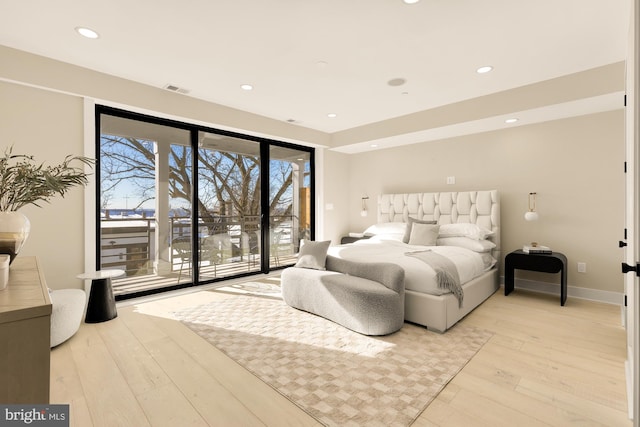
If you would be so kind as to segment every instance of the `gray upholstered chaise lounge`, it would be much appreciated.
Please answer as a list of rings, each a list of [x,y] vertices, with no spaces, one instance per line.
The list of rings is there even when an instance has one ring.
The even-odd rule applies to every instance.
[[[357,332],[367,335],[386,335],[398,330],[404,325],[404,270],[399,266],[388,263],[364,263],[340,259],[327,255],[326,262],[326,270],[291,267],[282,271],[281,284],[283,299],[289,306],[321,316]]]

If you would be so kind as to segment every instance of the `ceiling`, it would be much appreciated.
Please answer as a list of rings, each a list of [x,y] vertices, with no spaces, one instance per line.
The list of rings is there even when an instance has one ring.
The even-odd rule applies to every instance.
[[[399,0],[190,0],[185,2],[174,0],[20,0],[0,0],[0,44],[161,88],[169,84],[188,90],[190,96],[331,134],[344,131],[623,61],[626,55],[630,3],[626,0],[546,0],[528,1],[506,0],[422,0],[410,6]],[[74,29],[81,25],[99,32],[100,38],[92,40],[79,36]],[[484,74],[475,73],[478,66],[492,65],[494,71]],[[387,84],[391,79],[403,79],[407,82],[397,87]],[[242,90],[241,84],[252,84],[253,91]],[[448,135],[444,126],[436,135]]]

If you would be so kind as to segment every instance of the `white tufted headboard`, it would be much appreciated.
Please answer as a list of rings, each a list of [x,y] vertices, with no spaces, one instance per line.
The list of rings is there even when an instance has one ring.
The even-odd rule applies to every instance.
[[[407,222],[409,217],[424,220],[436,220],[438,224],[459,223],[474,223],[495,233],[489,238],[497,245],[493,252],[493,256],[500,261],[500,207],[499,194],[497,190],[487,191],[412,193],[383,194],[378,197],[378,223],[391,222]]]

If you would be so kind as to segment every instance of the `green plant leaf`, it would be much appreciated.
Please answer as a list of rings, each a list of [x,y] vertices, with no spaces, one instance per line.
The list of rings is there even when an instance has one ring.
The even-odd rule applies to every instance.
[[[33,156],[12,153],[12,146],[5,150],[4,157],[0,157],[0,211],[15,211],[26,205],[34,205],[41,208],[41,202],[49,202],[52,197],[59,196],[63,197],[73,186],[84,186],[88,184],[88,174],[84,172],[83,165],[93,166],[96,160],[86,157],[68,155],[59,165],[49,166],[36,163]]]

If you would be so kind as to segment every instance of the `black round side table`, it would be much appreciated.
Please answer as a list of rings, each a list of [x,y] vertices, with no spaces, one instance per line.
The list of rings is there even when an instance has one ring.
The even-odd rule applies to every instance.
[[[110,278],[122,276],[126,273],[122,270],[99,270],[101,271],[90,272],[79,274],[76,278],[87,280],[92,280],[91,285],[85,318],[85,323],[98,323],[110,320],[118,316]]]

